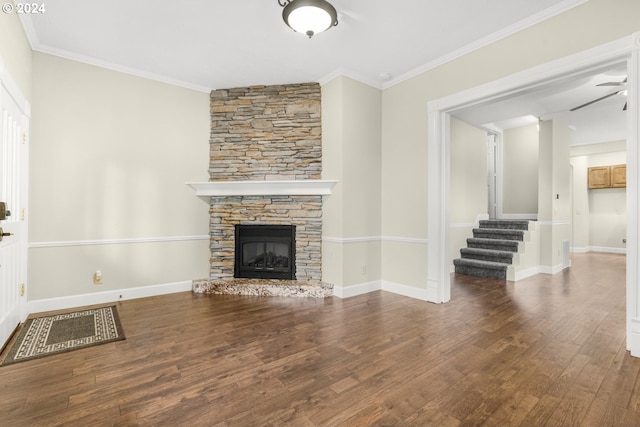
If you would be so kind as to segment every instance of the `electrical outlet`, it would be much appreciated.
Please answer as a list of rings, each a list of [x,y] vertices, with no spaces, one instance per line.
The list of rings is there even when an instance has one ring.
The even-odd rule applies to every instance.
[[[25,284],[23,283],[21,283],[20,288],[20,296],[24,296],[25,294]]]
[[[96,286],[97,285],[103,284],[102,274],[100,270],[96,270],[93,276],[93,282]]]

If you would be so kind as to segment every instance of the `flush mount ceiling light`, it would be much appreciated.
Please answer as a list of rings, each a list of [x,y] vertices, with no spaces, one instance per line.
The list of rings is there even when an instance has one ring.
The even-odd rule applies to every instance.
[[[296,32],[305,33],[310,39],[314,34],[322,32],[338,24],[336,10],[331,4],[324,0],[278,0],[278,2],[283,8],[283,18],[286,24]]]

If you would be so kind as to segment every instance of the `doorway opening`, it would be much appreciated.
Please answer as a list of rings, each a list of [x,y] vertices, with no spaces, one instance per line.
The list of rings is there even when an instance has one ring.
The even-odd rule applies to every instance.
[[[478,87],[430,102],[429,108],[428,164],[430,171],[428,190],[428,207],[429,241],[428,256],[429,276],[427,286],[427,296],[430,301],[441,303],[449,301],[451,296],[449,269],[449,198],[448,189],[450,177],[449,132],[450,117],[464,108],[480,107],[552,85],[563,80],[574,79],[608,69],[617,64],[626,63],[628,76],[627,145],[627,233],[629,237],[627,241],[627,342],[632,354],[640,356],[640,319],[636,318],[639,306],[638,297],[640,290],[638,283],[638,199],[638,151],[637,144],[640,137],[637,103],[640,98],[640,32],[629,37],[548,63]]]

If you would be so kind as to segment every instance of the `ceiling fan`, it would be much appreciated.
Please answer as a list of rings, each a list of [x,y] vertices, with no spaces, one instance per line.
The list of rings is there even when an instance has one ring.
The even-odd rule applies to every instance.
[[[619,82],[607,82],[596,85],[597,86],[607,86],[620,87],[620,89],[601,97],[588,102],[584,104],[578,106],[569,110],[572,112],[597,102],[608,98],[622,93],[626,93],[627,77],[623,81]],[[623,109],[623,111],[627,111],[627,103],[625,102]]]

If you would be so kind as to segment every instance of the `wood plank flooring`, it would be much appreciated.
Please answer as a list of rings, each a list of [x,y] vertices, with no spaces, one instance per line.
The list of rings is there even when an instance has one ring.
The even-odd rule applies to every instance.
[[[285,426],[451,426],[474,425],[503,426],[640,426],[640,359],[632,358],[625,349],[625,256],[607,254],[579,254],[572,257],[573,267],[556,275],[540,275],[515,283],[457,275],[453,279],[451,303],[437,305],[381,291],[343,300],[212,295],[185,293],[119,302],[118,309],[127,340],[0,368],[0,426]]]

